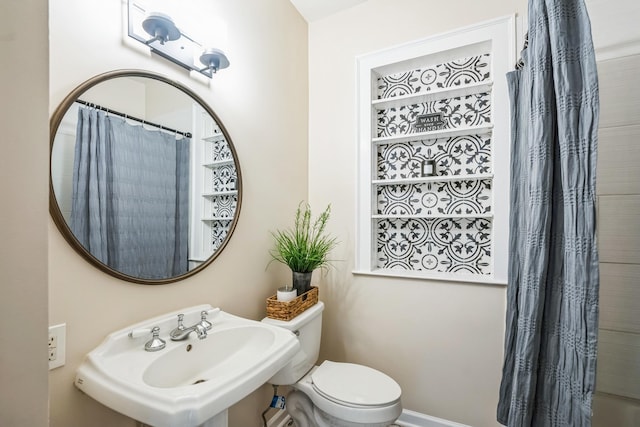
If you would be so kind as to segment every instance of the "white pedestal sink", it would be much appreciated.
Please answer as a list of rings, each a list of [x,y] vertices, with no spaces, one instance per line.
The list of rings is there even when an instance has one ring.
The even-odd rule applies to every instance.
[[[200,305],[153,318],[112,333],[100,345],[90,352],[77,370],[75,382],[76,387],[106,406],[132,418],[155,427],[227,427],[227,409],[262,385],[285,365],[298,348],[298,340],[290,331],[263,323],[235,316],[222,311],[209,319],[213,324],[205,339],[199,340],[193,332],[185,341],[171,341],[168,335],[177,325],[177,314],[184,313],[184,325],[190,326],[200,321],[200,312],[213,310],[210,305]],[[152,334],[132,339],[128,332],[150,329],[156,326],[160,327],[160,338],[166,341],[166,348],[153,352],[145,351],[144,346]]]

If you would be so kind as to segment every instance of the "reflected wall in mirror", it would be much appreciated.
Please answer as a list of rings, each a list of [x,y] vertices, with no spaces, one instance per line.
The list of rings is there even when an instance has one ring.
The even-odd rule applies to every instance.
[[[221,121],[206,103],[188,88],[161,75],[138,70],[120,70],[99,75],[81,84],[66,97],[52,116],[50,142],[50,213],[59,230],[74,249],[93,265],[113,276],[136,283],[151,284],[170,283],[190,276],[203,269],[216,258],[227,244],[235,228],[241,205],[242,185],[240,168],[235,148]]]

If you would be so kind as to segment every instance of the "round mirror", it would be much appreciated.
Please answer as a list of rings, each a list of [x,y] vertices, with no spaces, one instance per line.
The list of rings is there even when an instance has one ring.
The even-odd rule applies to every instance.
[[[240,167],[234,146],[220,119],[201,98],[184,86],[154,73],[132,70],[120,70],[99,75],[81,84],[67,96],[53,114],[50,126],[50,212],[57,227],[72,247],[94,266],[116,277],[136,283],[151,284],[170,283],[190,276],[203,269],[216,258],[227,244],[235,228],[241,206],[242,186]]]

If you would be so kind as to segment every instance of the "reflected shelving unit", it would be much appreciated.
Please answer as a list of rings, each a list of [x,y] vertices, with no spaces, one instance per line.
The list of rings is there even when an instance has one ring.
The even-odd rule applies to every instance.
[[[197,183],[192,190],[194,223],[192,233],[191,262],[196,263],[204,261],[215,251],[219,248],[230,230],[238,205],[237,172],[232,152],[224,135],[217,123],[203,110],[198,116],[198,122],[195,127],[198,131],[194,135],[194,181]]]

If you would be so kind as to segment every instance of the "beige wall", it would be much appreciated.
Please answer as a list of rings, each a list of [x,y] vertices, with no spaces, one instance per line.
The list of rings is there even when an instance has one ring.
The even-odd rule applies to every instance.
[[[97,0],[51,1],[50,20],[50,107],[51,113],[66,94],[77,85],[94,75],[110,70],[126,68],[146,69],[166,75],[189,87],[209,103],[227,128],[238,152],[243,177],[244,193],[240,218],[233,239],[216,261],[204,271],[182,282],[156,287],[131,284],[107,276],[85,262],[67,245],[53,223],[49,221],[49,250],[50,324],[67,323],[67,365],[50,372],[51,427],[119,426],[134,425],[132,421],[104,407],[78,391],[73,385],[74,372],[85,354],[97,345],[111,331],[164,312],[202,303],[219,306],[232,313],[256,319],[264,316],[265,300],[288,275],[285,270],[274,265],[265,271],[271,240],[268,230],[288,225],[297,205],[307,195],[307,25],[288,0],[254,0],[197,2],[202,7],[211,7],[210,11],[198,10],[196,14],[213,13],[228,24],[227,50],[231,66],[217,74],[208,87],[168,61],[147,55],[123,45],[121,34],[121,2]],[[230,410],[230,426],[260,425],[260,412],[270,403],[270,387],[265,387]],[[41,176],[38,184],[46,185],[46,176]],[[184,1],[185,8],[196,2]],[[31,163],[26,156],[20,163]]]
[[[327,307],[321,348],[323,357],[335,360],[363,363],[384,371],[396,379],[403,389],[403,404],[405,408],[478,427],[496,426],[495,415],[501,373],[506,287],[463,283],[393,279],[351,275],[354,265],[356,196],[356,56],[503,16],[526,12],[526,1],[499,0],[480,2],[472,0],[441,2],[417,0],[370,0],[339,14],[310,24],[309,192],[312,203],[319,206],[331,201],[333,208],[332,228],[342,242],[336,257],[344,260],[329,274],[320,290]]]
[[[48,96],[47,3],[42,1],[28,0],[24,1],[4,1],[0,3],[0,49],[3,64],[0,69],[0,127],[3,136],[0,145],[0,198],[2,205],[0,216],[0,287],[2,294],[0,302],[0,424],[4,427],[47,427],[47,287],[48,131]]]

